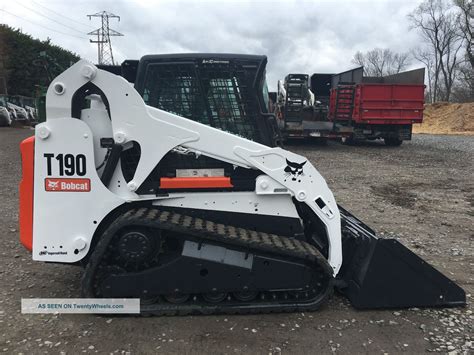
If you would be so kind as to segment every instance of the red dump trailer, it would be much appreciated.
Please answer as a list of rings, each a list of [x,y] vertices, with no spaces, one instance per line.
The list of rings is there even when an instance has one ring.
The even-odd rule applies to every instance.
[[[335,124],[335,129],[344,140],[349,142],[360,139],[383,139],[387,145],[396,146],[401,145],[403,140],[411,140],[413,123],[421,123],[423,118],[424,98],[424,69],[418,69],[384,77],[363,77],[363,67],[332,76],[329,105],[328,119]]]

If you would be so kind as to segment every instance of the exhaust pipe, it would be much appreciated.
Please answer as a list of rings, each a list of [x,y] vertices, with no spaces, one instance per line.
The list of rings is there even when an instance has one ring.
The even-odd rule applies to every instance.
[[[343,264],[338,275],[337,289],[348,298],[354,307],[360,309],[393,308],[426,307],[450,307],[466,305],[466,296],[463,289],[395,239],[378,239],[375,232],[343,208],[339,206],[341,217],[343,252]]]

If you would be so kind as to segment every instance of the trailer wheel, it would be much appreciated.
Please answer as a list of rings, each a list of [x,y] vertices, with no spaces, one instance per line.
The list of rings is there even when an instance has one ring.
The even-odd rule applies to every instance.
[[[399,139],[400,138],[387,137],[385,138],[384,139],[385,145],[390,146],[400,146],[402,144],[403,140]]]

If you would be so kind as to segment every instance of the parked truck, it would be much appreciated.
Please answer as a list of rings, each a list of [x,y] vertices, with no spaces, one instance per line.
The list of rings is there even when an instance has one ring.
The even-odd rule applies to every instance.
[[[413,123],[422,123],[424,104],[424,69],[418,69],[382,77],[363,77],[363,67],[337,74],[332,76],[328,117],[343,140],[348,143],[361,139],[383,139],[386,145],[393,146],[400,146],[403,140],[411,140]]]
[[[324,73],[316,73],[311,76],[309,90],[314,96],[315,105],[311,115],[308,109],[295,110],[291,99],[282,100],[283,95],[279,94],[279,103],[275,111],[284,137],[293,138],[319,137],[324,138],[338,138],[347,143],[351,143],[357,140],[366,139],[371,140],[384,139],[386,145],[393,146],[399,146],[405,140],[411,140],[412,124],[422,122],[424,102],[424,69],[418,69],[383,77],[367,77],[363,75],[363,66],[340,74]]]

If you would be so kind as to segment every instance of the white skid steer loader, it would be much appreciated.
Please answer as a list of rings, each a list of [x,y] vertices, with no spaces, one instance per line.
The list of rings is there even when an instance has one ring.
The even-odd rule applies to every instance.
[[[274,312],[315,310],[327,300],[336,286],[357,308],[379,308],[465,305],[465,295],[462,289],[395,240],[377,238],[372,230],[337,204],[324,179],[306,158],[277,147],[272,148],[210,126],[146,105],[138,92],[123,78],[81,60],[56,78],[49,87],[46,100],[47,121],[37,125],[34,135],[21,143],[23,177],[20,186],[20,240],[37,261],[82,264],[85,268],[82,284],[83,297],[141,298],[141,313],[160,315],[187,314]]]

